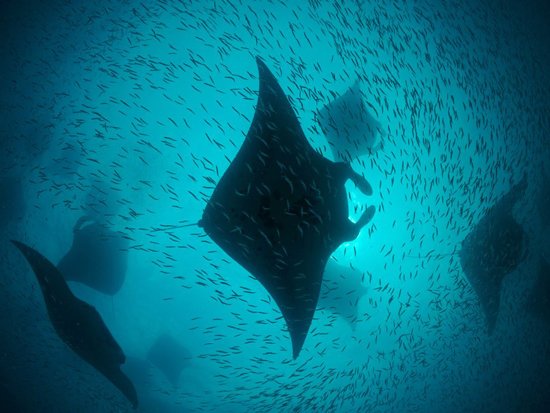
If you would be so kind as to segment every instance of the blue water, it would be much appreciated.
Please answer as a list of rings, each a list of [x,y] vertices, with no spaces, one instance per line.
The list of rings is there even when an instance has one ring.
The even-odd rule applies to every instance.
[[[38,284],[27,263],[7,240],[18,239],[36,248],[53,262],[58,262],[71,246],[73,225],[84,212],[93,213],[130,238],[127,275],[123,287],[113,298],[71,281],[73,293],[96,307],[128,358],[143,359],[159,334],[169,333],[192,355],[175,385],[153,366],[139,382],[140,412],[549,412],[550,326],[525,312],[525,303],[535,282],[539,256],[550,258],[550,239],[537,210],[543,170],[550,174],[550,50],[546,23],[550,15],[541,2],[409,1],[210,2],[52,1],[5,2],[0,17],[0,136],[2,140],[0,176],[21,183],[5,191],[0,230],[0,374],[2,385],[24,412],[125,412],[133,409],[113,385],[69,350],[52,329]],[[333,254],[338,263],[355,269],[364,291],[357,304],[357,321],[351,324],[329,308],[318,309],[300,356],[293,361],[290,339],[280,312],[263,287],[196,227],[165,228],[197,222],[216,182],[237,152],[251,123],[257,96],[256,55],[262,56],[290,97],[310,144],[331,159],[332,153],[315,119],[316,111],[362,76],[365,94],[383,129],[381,148],[353,160],[352,166],[374,186],[374,196],[365,197],[349,184],[350,218],[358,219],[354,206],[375,205],[378,212],[354,242],[344,244]],[[500,313],[494,333],[487,335],[482,309],[461,268],[456,251],[475,223],[525,173],[529,182],[526,193],[513,212],[530,239],[526,259],[503,281]]]

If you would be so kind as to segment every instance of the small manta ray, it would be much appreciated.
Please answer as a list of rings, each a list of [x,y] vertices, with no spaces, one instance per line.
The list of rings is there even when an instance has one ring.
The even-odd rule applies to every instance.
[[[522,228],[513,217],[512,210],[518,199],[524,194],[527,185],[526,176],[519,182],[493,206],[489,210],[463,241],[460,253],[460,260],[463,271],[480,299],[486,318],[488,333],[491,334],[495,327],[499,309],[501,284],[504,277],[515,269],[524,258],[524,247],[526,235]]]
[[[318,120],[322,130],[326,137],[335,159],[339,161],[350,161],[354,158],[374,151],[380,145],[381,125],[368,111],[358,79],[343,95],[330,102],[318,111]]]
[[[536,317],[550,324],[550,264],[545,259],[541,257],[539,263],[538,277],[534,287],[527,303],[527,310]]]
[[[365,195],[372,195],[372,188],[365,178],[354,172],[349,164],[332,162],[313,149],[306,138],[290,102],[274,76],[260,58],[256,59],[259,72],[259,95],[253,121],[241,148],[221,178],[205,208],[199,226],[230,256],[254,276],[266,289],[276,302],[286,322],[292,342],[294,359],[298,356],[305,340],[317,305],[324,269],[328,258],[343,242],[354,240],[373,216],[376,209],[372,206],[366,209],[357,224],[349,220],[345,182],[350,178]]]
[[[357,271],[337,263],[333,259],[329,259],[325,269],[321,291],[318,304],[318,309],[323,309],[328,310],[342,317],[350,326],[353,330],[358,320],[357,313],[358,302],[367,290],[364,285],[363,287],[361,274]]]
[[[82,216],[74,226],[74,238],[71,248],[58,264],[58,268],[66,280],[80,282],[96,290],[108,295],[114,295],[119,291],[124,282],[127,268],[128,242],[122,235],[108,229],[102,224],[95,221],[88,216]]]
[[[79,356],[95,368],[114,384],[132,404],[135,409],[138,404],[136,391],[132,383],[120,369],[120,365],[125,362],[125,356],[122,350],[111,334],[98,312],[94,307],[79,299],[72,293],[59,270],[49,261],[35,250],[17,240],[11,242],[21,251],[33,269],[42,291],[49,317],[55,330],[61,339]]]
[[[162,334],[157,339],[149,351],[147,357],[147,359],[163,373],[173,386],[177,386],[182,369],[189,365],[192,357],[188,350],[184,347],[172,337],[166,334]]]

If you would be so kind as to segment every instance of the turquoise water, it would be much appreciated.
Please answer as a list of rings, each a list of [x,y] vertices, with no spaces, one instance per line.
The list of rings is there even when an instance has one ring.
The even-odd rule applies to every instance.
[[[169,333],[192,355],[174,386],[156,367],[135,378],[141,411],[296,412],[487,412],[546,411],[550,355],[548,325],[525,312],[525,303],[535,282],[539,256],[550,258],[548,226],[543,225],[537,201],[542,190],[541,170],[549,174],[550,90],[548,71],[547,11],[534,2],[520,6],[502,2],[308,2],[120,2],[99,1],[8,4],[0,20],[2,32],[2,73],[0,94],[1,177],[15,177],[19,189],[6,189],[1,234],[0,369],[4,386],[27,412],[131,412],[130,405],[109,382],[71,352],[52,329],[35,276],[8,240],[20,239],[57,263],[71,246],[73,224],[86,211],[129,238],[127,275],[123,287],[113,298],[71,281],[72,292],[96,307],[128,358],[143,359],[159,334]],[[357,219],[356,206],[375,205],[378,212],[356,240],[342,245],[332,258],[356,273],[357,320],[351,323],[328,306],[318,308],[300,356],[293,361],[290,339],[279,310],[263,287],[196,227],[183,226],[198,221],[215,185],[237,152],[252,121],[258,90],[256,55],[262,57],[289,96],[310,144],[330,159],[334,156],[316,121],[314,113],[361,78],[367,101],[382,130],[379,149],[353,159],[352,168],[366,176],[375,192],[367,198],[349,184],[350,218]],[[529,185],[513,214],[529,235],[527,258],[503,281],[500,313],[494,333],[488,336],[481,307],[461,268],[457,254],[462,240],[488,209],[526,173]]]

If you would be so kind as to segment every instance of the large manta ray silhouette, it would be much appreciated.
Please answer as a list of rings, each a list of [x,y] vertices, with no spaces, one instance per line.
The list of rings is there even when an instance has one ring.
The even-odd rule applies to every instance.
[[[37,251],[18,241],[11,242],[21,251],[31,266],[35,274],[41,288],[49,317],[55,330],[59,336],[72,350],[106,377],[119,389],[132,404],[135,409],[138,405],[137,394],[133,385],[120,369],[120,365],[125,362],[125,356],[122,350],[111,334],[101,317],[94,307],[79,299],[72,293],[62,275],[54,265]]]
[[[364,194],[371,195],[373,190],[366,179],[353,171],[349,164],[332,162],[314,150],[307,140],[287,97],[273,75],[260,58],[256,58],[259,74],[259,96],[252,124],[242,146],[220,180],[205,208],[199,224],[212,239],[230,256],[246,269],[262,284],[275,300],[285,320],[291,337],[294,359],[298,356],[305,340],[317,305],[324,269],[328,258],[341,243],[356,239],[361,228],[369,222],[376,209],[372,206],[366,209],[356,224],[348,219],[347,194],[345,188],[346,180],[351,179]]]
[[[512,211],[515,204],[524,193],[527,185],[526,176],[520,182],[515,185],[493,206],[489,210],[463,241],[460,253],[460,261],[464,272],[479,298],[486,317],[488,333],[491,334],[496,324],[499,309],[501,284],[504,277],[515,269],[524,257],[525,232],[512,215]]]

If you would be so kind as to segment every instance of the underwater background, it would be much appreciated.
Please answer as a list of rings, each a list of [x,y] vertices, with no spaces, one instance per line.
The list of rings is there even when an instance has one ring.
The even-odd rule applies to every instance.
[[[539,257],[550,260],[549,225],[542,219],[550,204],[540,205],[544,173],[550,174],[550,12],[543,1],[267,1],[51,1],[3,1],[0,16],[0,370],[1,412],[130,412],[133,407],[107,379],[73,353],[53,330],[36,277],[9,239],[23,240],[56,264],[71,247],[74,223],[84,214],[92,215],[128,240],[126,276],[121,289],[111,297],[75,281],[68,284],[75,294],[96,308],[129,360],[123,368],[135,382],[142,412],[550,412],[550,324],[525,310],[536,279]],[[294,361],[285,322],[266,289],[195,226],[214,187],[243,142],[253,116],[259,87],[255,56],[261,56],[289,96],[310,144],[328,158],[334,159],[315,113],[360,78],[368,105],[383,130],[377,150],[353,158],[351,165],[373,185],[374,194],[367,198],[349,183],[350,217],[355,220],[364,204],[376,205],[376,214],[355,241],[343,244],[332,257],[348,270],[326,305],[320,302],[300,356]],[[480,302],[464,274],[457,255],[462,241],[486,211],[525,174],[528,185],[513,214],[528,235],[524,260],[503,280],[499,315],[494,331],[488,335]],[[168,335],[184,349],[172,356],[182,370],[172,379],[146,359],[157,338]],[[352,308],[352,320],[336,308]]]

